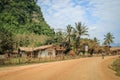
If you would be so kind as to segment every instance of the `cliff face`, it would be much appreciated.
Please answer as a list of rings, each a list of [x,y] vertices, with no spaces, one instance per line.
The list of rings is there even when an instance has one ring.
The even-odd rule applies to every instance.
[[[50,35],[54,34],[54,29],[53,31],[50,27],[45,21],[42,14],[41,9],[36,3],[37,0],[0,0],[0,25],[1,23],[0,27],[2,26],[3,28],[3,26],[15,33],[17,34],[18,33],[30,33],[41,34]]]

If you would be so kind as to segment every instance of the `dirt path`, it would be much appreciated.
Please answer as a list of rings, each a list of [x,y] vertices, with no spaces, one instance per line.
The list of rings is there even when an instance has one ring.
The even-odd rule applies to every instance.
[[[119,56],[108,56],[110,57],[105,57],[105,59],[101,59],[101,57],[96,57],[84,58],[71,60],[55,62],[50,63],[38,64],[23,66],[16,67],[12,67],[0,68],[0,80],[120,80],[120,77],[118,77],[114,75],[114,71],[113,71],[110,69],[108,67],[115,58]]]

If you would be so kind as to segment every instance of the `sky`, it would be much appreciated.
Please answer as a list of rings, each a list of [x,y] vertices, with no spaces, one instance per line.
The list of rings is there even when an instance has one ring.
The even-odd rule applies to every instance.
[[[120,0],[38,0],[37,4],[40,6],[43,13],[43,16],[48,24],[53,28],[56,30],[59,29],[66,30],[66,27],[69,23],[70,24],[74,27],[75,27],[75,23],[81,22],[87,26],[89,35],[88,38],[94,39],[92,38],[97,37],[102,43],[104,40],[104,35],[105,35],[109,32],[111,32],[115,38],[114,41],[116,43],[120,43]]]

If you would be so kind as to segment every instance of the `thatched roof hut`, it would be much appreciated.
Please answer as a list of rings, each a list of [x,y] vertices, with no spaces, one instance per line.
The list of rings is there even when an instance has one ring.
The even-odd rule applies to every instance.
[[[55,55],[62,54],[66,49],[65,48],[58,45],[46,45],[42,46],[33,48],[29,47],[21,47],[18,49],[18,53],[25,54],[27,53],[27,55],[37,56],[41,55],[39,56],[47,56],[48,55],[49,56],[51,52],[54,56]]]

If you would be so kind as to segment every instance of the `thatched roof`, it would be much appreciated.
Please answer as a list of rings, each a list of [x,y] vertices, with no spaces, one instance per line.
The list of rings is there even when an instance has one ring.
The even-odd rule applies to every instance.
[[[49,48],[53,48],[55,46],[51,45],[44,45],[46,46],[42,46],[34,48],[34,51],[39,50],[43,50]]]
[[[20,51],[31,52],[39,50],[42,50],[50,48],[56,49],[58,51],[65,51],[66,49],[62,47],[60,47],[53,45],[45,45],[43,46],[42,46],[34,48],[24,47],[20,47],[20,49],[19,47]]]
[[[20,47],[20,49],[19,47],[20,51],[31,52],[35,49],[34,48],[24,47]]]

